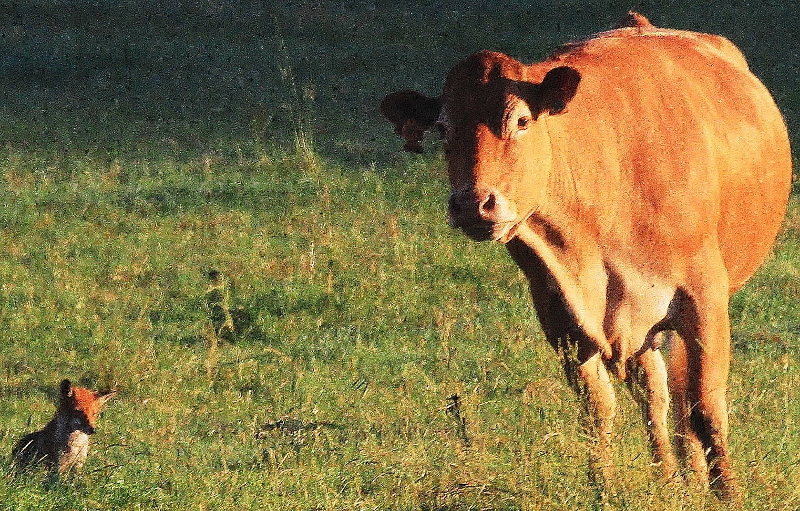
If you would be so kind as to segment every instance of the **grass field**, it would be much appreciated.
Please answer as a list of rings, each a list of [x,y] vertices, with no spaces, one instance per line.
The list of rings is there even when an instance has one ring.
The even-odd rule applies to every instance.
[[[64,377],[87,386],[120,390],[101,418],[84,474],[52,485],[40,473],[12,479],[7,461],[0,464],[0,510],[186,509],[191,510],[587,510],[596,508],[586,474],[588,442],[576,422],[580,409],[535,321],[523,278],[500,245],[473,243],[445,225],[446,188],[441,154],[406,155],[375,107],[385,93],[410,86],[435,94],[445,71],[459,58],[479,48],[495,48],[527,60],[539,59],[560,42],[606,28],[633,6],[658,24],[723,33],[740,45],[783,109],[797,149],[800,145],[800,43],[797,2],[690,6],[680,3],[562,2],[558,3],[299,1],[268,7],[211,0],[195,2],[25,1],[0,4],[0,293],[0,445],[7,453],[20,435],[43,426],[53,413],[58,383]],[[735,358],[730,389],[733,455],[746,498],[744,510],[800,510],[800,192],[796,183],[791,208],[774,254],[731,305]],[[721,504],[700,490],[662,486],[651,467],[638,412],[620,384],[621,408],[617,432],[619,480],[608,505],[613,510],[717,510]]]

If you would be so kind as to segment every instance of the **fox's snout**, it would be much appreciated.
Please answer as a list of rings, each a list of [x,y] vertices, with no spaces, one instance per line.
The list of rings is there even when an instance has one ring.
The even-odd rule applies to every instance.
[[[93,435],[96,431],[94,426],[85,414],[79,412],[71,416],[68,428],[70,431],[79,432],[89,435]]]

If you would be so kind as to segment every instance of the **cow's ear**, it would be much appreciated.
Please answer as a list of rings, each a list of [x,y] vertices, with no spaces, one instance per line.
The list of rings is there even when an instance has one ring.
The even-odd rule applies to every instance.
[[[431,98],[417,92],[409,90],[404,90],[389,94],[381,101],[380,110],[384,117],[395,125],[394,132],[406,140],[403,149],[409,152],[419,153],[423,152],[421,144],[425,131],[433,127],[438,118],[441,107],[441,101],[439,97]]]
[[[538,114],[546,112],[551,115],[555,115],[561,113],[565,110],[567,105],[574,97],[581,79],[580,73],[576,70],[570,67],[563,66],[552,69],[548,72],[540,85],[539,89]]]

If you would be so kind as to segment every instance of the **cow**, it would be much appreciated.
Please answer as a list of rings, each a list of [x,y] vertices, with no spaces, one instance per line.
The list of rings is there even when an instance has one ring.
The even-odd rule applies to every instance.
[[[655,462],[665,478],[677,480],[682,459],[721,499],[736,500],[739,494],[728,446],[727,382],[732,352],[728,311],[729,297],[745,283],[769,254],[785,214],[790,190],[792,160],[786,125],[770,93],[750,70],[742,53],[725,37],[656,27],[639,13],[630,13],[616,28],[560,47],[543,61],[527,65],[499,52],[479,51],[456,64],[446,77],[442,94],[434,98],[404,90],[384,97],[381,110],[409,115],[391,120],[412,151],[420,151],[423,132],[437,127],[442,137],[451,190],[448,208],[449,222],[473,240],[502,242],[528,280],[535,311],[547,340],[560,355],[568,382],[585,398],[588,427],[593,439],[589,467],[603,489],[613,478],[612,432],[616,403],[612,376],[628,383],[642,406]],[[675,408],[675,436],[667,429],[670,404]],[[662,356],[661,345],[669,347],[668,365]]]

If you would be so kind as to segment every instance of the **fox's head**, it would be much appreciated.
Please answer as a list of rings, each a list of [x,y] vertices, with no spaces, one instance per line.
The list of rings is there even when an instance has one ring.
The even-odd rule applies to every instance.
[[[67,378],[61,382],[60,389],[61,395],[59,407],[59,413],[67,416],[69,420],[71,430],[76,431],[80,430],[89,435],[94,434],[95,430],[95,423],[103,406],[108,400],[116,395],[116,391],[112,391],[107,393],[97,393],[82,387],[74,387]]]

